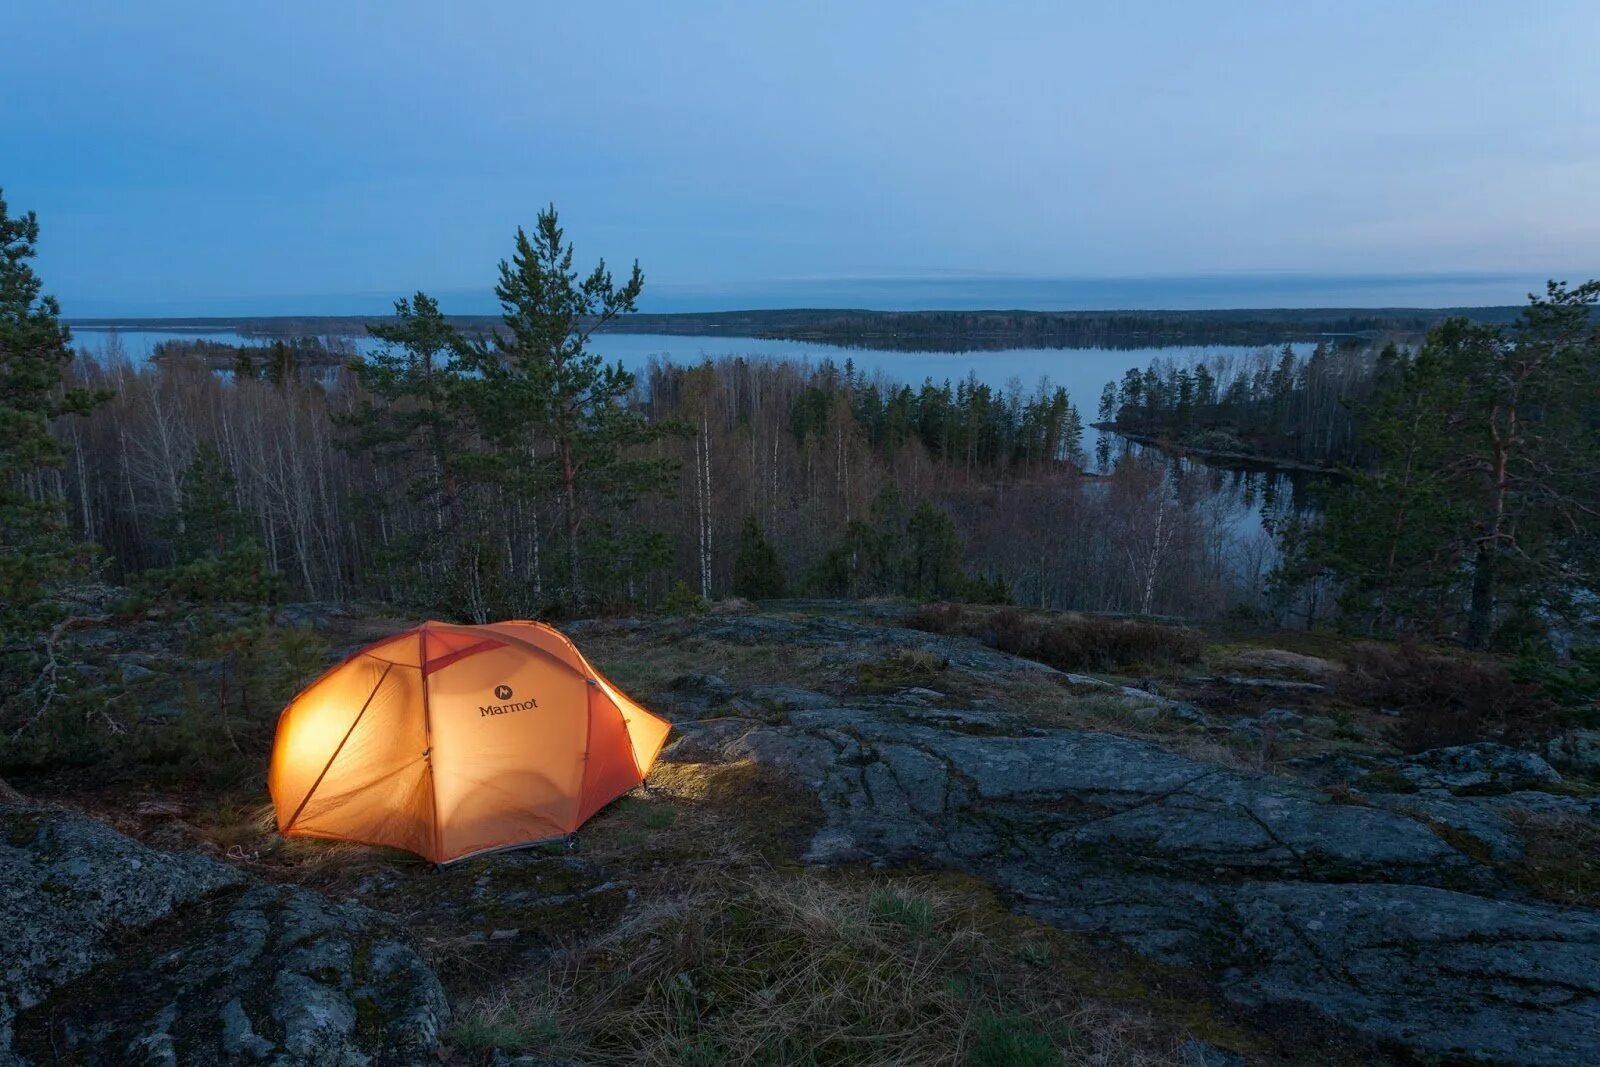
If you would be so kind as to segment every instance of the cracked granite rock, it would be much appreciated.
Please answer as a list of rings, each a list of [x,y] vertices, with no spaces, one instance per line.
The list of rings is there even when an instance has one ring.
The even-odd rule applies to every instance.
[[[53,809],[0,807],[0,1052],[2,1065],[67,1061],[88,1063],[325,1065],[331,1067],[438,1062],[434,1052],[449,1012],[442,987],[390,918],[358,906],[335,904],[308,889],[262,884],[213,859],[153,850],[91,819]]]
[[[1538,903],[1484,857],[1514,859],[1521,853],[1517,829],[1504,813],[1514,806],[1600,816],[1599,804],[1532,791],[1460,797],[1443,790],[1356,800],[1288,779],[1206,764],[1144,741],[1099,732],[1043,729],[989,714],[977,733],[957,714],[903,713],[875,706],[794,710],[783,724],[735,718],[685,725],[667,758],[748,760],[781,770],[817,793],[825,817],[805,856],[812,864],[938,862],[988,878],[1010,894],[1019,909],[1065,928],[1114,937],[1160,960],[1207,968],[1224,997],[1243,1011],[1309,1010],[1377,1044],[1403,1046],[1422,1056],[1452,1060],[1574,1067],[1594,1064],[1600,1047],[1600,912]],[[1484,762],[1508,788],[1550,781],[1534,762],[1484,751],[1415,759],[1432,774],[1477,776]]]

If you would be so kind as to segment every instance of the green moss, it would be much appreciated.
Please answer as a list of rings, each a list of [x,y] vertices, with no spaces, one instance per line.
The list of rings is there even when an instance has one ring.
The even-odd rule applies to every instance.
[[[1381,767],[1368,772],[1357,784],[1357,787],[1367,792],[1396,793],[1414,793],[1418,791],[1418,786],[1398,771],[1389,767]]]
[[[30,815],[7,816],[5,830],[5,841],[13,847],[21,848],[36,840],[42,828],[42,821],[39,817]]]
[[[1063,1061],[1053,1036],[1031,1018],[1015,1016],[1002,1016],[984,1013],[975,1020],[972,1040],[966,1059],[967,1067],[1054,1067]]]
[[[870,913],[874,921],[900,928],[913,939],[922,939],[932,933],[937,921],[932,905],[926,898],[885,891],[874,894],[870,902]]]
[[[908,650],[859,664],[856,673],[857,686],[864,693],[883,693],[911,687],[932,687],[940,683],[949,665],[947,660],[922,650]]]
[[[1478,862],[1488,865],[1493,864],[1493,854],[1488,844],[1473,834],[1457,827],[1450,826],[1434,821],[1429,821],[1428,825],[1436,835],[1460,852]]]
[[[356,1030],[366,1044],[375,1047],[381,1043],[387,1024],[383,1010],[374,998],[364,995],[359,995],[354,998],[354,1005],[356,1013]]]
[[[370,971],[373,951],[374,938],[368,937],[355,942],[352,952],[351,974],[358,983],[365,981]]]

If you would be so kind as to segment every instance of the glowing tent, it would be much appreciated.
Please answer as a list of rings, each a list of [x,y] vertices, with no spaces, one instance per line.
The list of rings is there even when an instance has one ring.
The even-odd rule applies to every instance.
[[[671,726],[627,698],[594,669],[565,636],[543,624],[517,621],[475,626],[428,623],[368,646],[311,683],[284,711],[279,721],[268,777],[280,833],[387,845],[410,851],[438,863],[567,835],[608,802],[639,784],[651,768]]]

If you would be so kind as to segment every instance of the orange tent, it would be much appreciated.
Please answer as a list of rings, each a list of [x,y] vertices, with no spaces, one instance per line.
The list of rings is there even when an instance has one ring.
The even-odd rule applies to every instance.
[[[268,782],[280,833],[394,846],[441,864],[481,853],[556,838],[572,832],[603,805],[640,783],[653,764],[671,727],[623,695],[592,667],[565,636],[541,623],[516,621],[476,626],[430,622],[368,646],[319,678],[297,696],[279,718]]]

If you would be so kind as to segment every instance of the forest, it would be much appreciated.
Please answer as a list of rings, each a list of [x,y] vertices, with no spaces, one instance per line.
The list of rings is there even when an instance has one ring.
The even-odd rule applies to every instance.
[[[1100,424],[1135,438],[1159,442],[1202,454],[1250,457],[1286,465],[1305,464],[1326,468],[1357,465],[1371,458],[1360,430],[1360,412],[1375,392],[1381,371],[1405,357],[1392,341],[1381,347],[1349,341],[1334,345],[1319,343],[1303,358],[1288,344],[1275,354],[1265,348],[1243,359],[1224,355],[1182,364],[1169,360],[1155,360],[1142,372],[1131,368],[1119,382],[1107,382],[1098,410]]]
[[[779,589],[792,595],[963,594],[985,582],[1028,603],[1113,610],[1198,611],[1232,586],[1221,535],[1205,514],[1210,482],[1151,459],[1130,459],[1105,479],[1084,476],[1083,424],[1075,402],[1061,388],[995,390],[975,379],[910,386],[856,373],[853,366],[732,358],[688,367],[656,363],[636,378],[599,366],[585,388],[615,388],[616,423],[584,427],[574,446],[575,485],[565,494],[558,445],[527,449],[526,433],[497,397],[521,382],[490,383],[471,347],[422,298],[411,300],[393,325],[391,352],[334,366],[291,346],[217,352],[170,345],[150,363],[73,361],[73,384],[110,399],[61,429],[72,460],[52,477],[84,537],[105,548],[105,573],[118,581],[180,561],[174,531],[201,482],[225,481],[230,505],[286,591],[299,598],[372,598],[471,617],[654,606],[678,583],[706,598]],[[1169,515],[1158,551],[1129,556],[1145,507]],[[750,558],[770,559],[765,579],[746,582]],[[932,586],[907,574],[944,574]]]
[[[552,208],[500,266],[498,330],[463,331],[423,292],[398,303],[393,317],[369,328],[383,347],[365,358],[338,343],[282,339],[256,347],[170,343],[147,362],[79,357],[30,264],[38,230],[31,216],[5,217],[3,526],[8,671],[36,681],[13,692],[8,715],[27,701],[85,582],[159,600],[377,602],[418,615],[469,620],[699,610],[721,597],[846,596],[1012,602],[1041,608],[1340,626],[1369,634],[1420,635],[1559,658],[1593,624],[1600,503],[1600,342],[1591,313],[1600,285],[1553,285],[1510,327],[1449,318],[1414,347],[1344,343],[1130,372],[1098,398],[1098,417],[1133,434],[1344,469],[1313,508],[1266,507],[1259,529],[1239,527],[1240,487],[1228,472],[1103,439],[1089,460],[1078,399],[1048,385],[995,389],[979,381],[903,383],[843,365],[732,358],[690,366],[654,363],[638,376],[590,351],[590,336],[632,312],[644,284],[637,265],[620,280],[602,263],[582,274]]]

